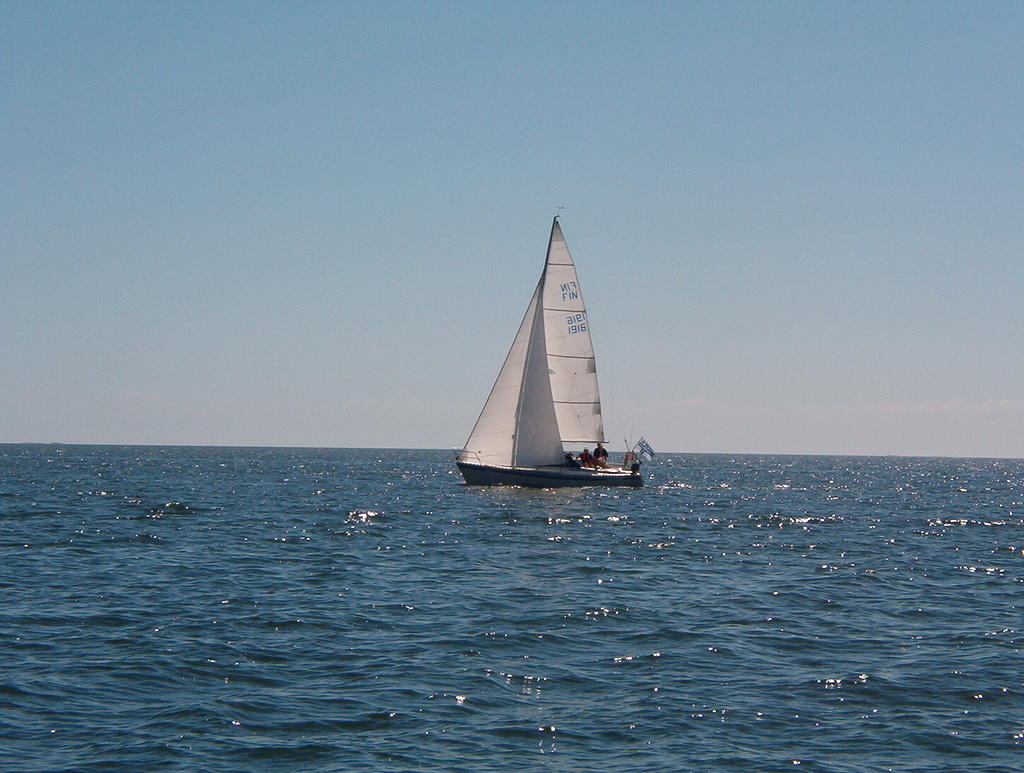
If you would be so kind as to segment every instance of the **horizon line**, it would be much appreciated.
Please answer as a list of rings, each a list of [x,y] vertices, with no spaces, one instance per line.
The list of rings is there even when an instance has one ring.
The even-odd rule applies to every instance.
[[[444,448],[421,446],[347,446],[224,444],[190,443],[132,443],[96,442],[29,441],[0,441],[0,446],[93,447],[151,448],[259,449],[326,450],[457,452],[458,447]],[[674,455],[679,456],[755,456],[885,458],[924,459],[1004,460],[1011,461],[1024,460],[1024,456],[1016,457],[956,455],[946,454],[867,453],[863,452],[772,452],[750,451],[735,452],[725,451],[656,451],[659,457]],[[617,453],[625,451],[608,446],[609,450]]]

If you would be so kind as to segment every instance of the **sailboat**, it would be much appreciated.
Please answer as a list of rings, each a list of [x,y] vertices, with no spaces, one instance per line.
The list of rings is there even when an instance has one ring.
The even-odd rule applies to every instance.
[[[557,216],[553,220],[544,267],[515,338],[468,440],[455,461],[467,484],[548,487],[611,485],[639,486],[643,483],[637,463],[628,467],[583,467],[567,454],[563,444],[596,444],[605,440],[593,344],[587,314],[576,271]]]

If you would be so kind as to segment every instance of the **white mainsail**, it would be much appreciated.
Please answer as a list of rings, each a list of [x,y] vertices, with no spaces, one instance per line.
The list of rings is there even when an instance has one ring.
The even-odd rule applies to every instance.
[[[544,269],[509,352],[460,458],[489,465],[524,467],[561,464],[563,460],[563,442],[593,442],[604,439],[595,361],[587,316],[575,269],[557,219],[553,223]]]
[[[594,353],[588,318],[575,267],[564,239],[558,219],[553,224],[546,262],[543,299],[546,344],[552,395],[559,427],[562,442],[590,443],[605,440]]]

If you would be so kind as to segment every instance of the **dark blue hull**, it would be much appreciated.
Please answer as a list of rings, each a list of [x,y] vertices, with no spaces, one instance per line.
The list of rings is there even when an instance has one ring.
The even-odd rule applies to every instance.
[[[604,470],[587,468],[553,467],[524,468],[492,466],[460,461],[455,462],[468,485],[515,485],[541,488],[556,487],[619,486],[639,487],[643,485],[643,477],[638,473],[609,469]]]

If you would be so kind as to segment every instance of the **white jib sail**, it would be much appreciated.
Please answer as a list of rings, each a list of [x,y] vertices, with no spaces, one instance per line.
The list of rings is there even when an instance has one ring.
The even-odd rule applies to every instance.
[[[543,279],[542,275],[503,365],[460,457],[466,461],[499,466],[529,466],[561,462],[562,452],[547,379],[536,378],[547,374],[542,366],[544,358],[543,326],[540,319]],[[517,423],[524,428],[517,432]]]
[[[543,318],[551,392],[561,440],[565,442],[591,443],[605,440],[594,353],[587,314],[575,267],[565,242],[560,225],[556,219],[552,227],[543,282]]]
[[[562,445],[553,401],[545,339],[543,309],[540,300],[544,283],[544,274],[535,295],[533,323],[526,356],[516,420],[516,432],[513,455],[513,465],[517,467],[531,467],[543,465],[556,465],[564,462]]]

